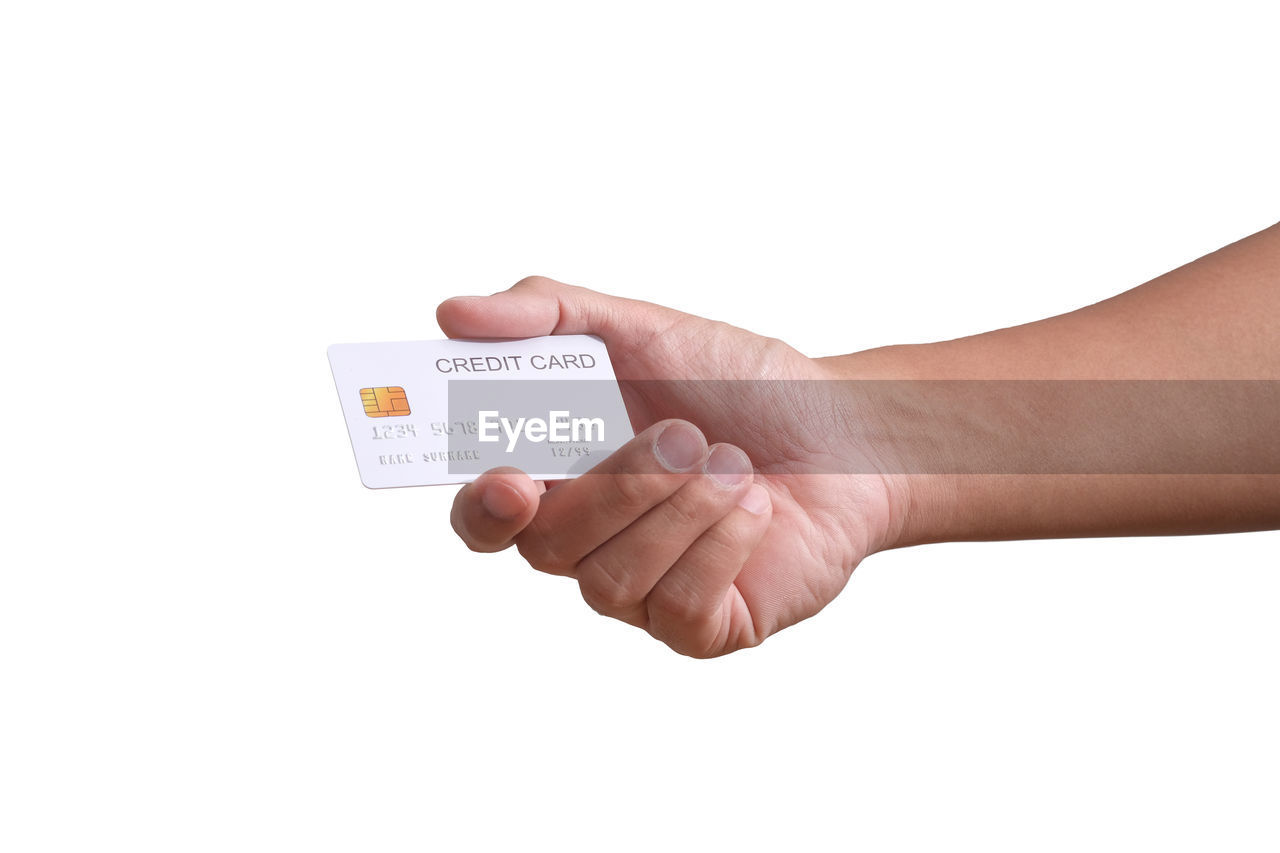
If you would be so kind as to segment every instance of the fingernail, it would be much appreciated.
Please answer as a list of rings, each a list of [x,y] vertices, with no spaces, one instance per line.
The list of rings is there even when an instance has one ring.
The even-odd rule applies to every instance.
[[[712,477],[717,483],[725,487],[730,487],[740,483],[751,475],[752,468],[749,460],[743,452],[731,446],[720,445],[714,448],[703,467],[705,473]]]
[[[771,499],[766,489],[758,483],[754,483],[744,494],[739,502],[739,506],[754,514],[760,515],[767,513],[771,505]]]
[[[677,422],[667,426],[660,434],[655,443],[655,454],[659,462],[672,471],[681,471],[694,465],[704,456],[706,446],[704,438],[698,429],[685,422]]]
[[[501,520],[510,520],[516,518],[526,509],[528,502],[520,492],[509,484],[502,482],[493,482],[486,485],[481,495],[481,502],[487,512],[492,516]]]

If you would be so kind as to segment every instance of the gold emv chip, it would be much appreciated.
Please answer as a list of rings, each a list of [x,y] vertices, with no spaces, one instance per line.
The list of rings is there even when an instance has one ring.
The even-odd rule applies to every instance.
[[[399,386],[387,386],[361,389],[360,394],[366,415],[372,417],[404,416],[411,413],[406,394],[403,388]]]

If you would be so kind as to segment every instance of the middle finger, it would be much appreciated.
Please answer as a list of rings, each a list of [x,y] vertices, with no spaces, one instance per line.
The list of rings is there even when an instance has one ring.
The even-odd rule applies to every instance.
[[[700,429],[683,420],[666,420],[650,427],[582,476],[546,492],[533,519],[515,540],[521,555],[537,570],[562,575],[572,574],[581,559],[676,491],[688,477],[687,472],[701,465],[709,450]]]

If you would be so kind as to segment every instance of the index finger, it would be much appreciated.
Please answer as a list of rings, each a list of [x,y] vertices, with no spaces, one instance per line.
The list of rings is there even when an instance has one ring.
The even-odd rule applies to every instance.
[[[464,486],[456,495],[451,513],[451,522],[455,531],[471,550],[479,552],[496,552],[510,546],[515,538],[529,523],[537,511],[545,486],[518,469],[507,467],[499,467],[486,472],[472,482]]]

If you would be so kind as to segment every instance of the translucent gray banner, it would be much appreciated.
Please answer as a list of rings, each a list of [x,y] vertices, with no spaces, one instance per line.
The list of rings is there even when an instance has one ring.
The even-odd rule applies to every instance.
[[[474,476],[496,466],[514,466],[538,478],[582,474],[632,438],[631,422],[613,380],[557,380],[466,379],[448,381],[448,473]]]
[[[618,383],[635,432],[665,418],[685,418],[701,428],[710,442],[724,441],[743,447],[758,468],[793,473],[872,474],[1280,474],[1280,380],[631,380]],[[590,415],[590,401],[603,397],[594,380],[497,382],[472,380],[450,382],[450,421],[475,423],[480,408],[520,414],[578,407]],[[459,473],[470,463],[478,473],[500,463],[526,468],[525,456],[487,453],[484,461],[457,464]],[[586,452],[574,472],[586,471],[612,449],[602,443]],[[460,432],[450,437],[450,449],[477,448],[474,433]],[[529,446],[531,465],[549,449]]]

